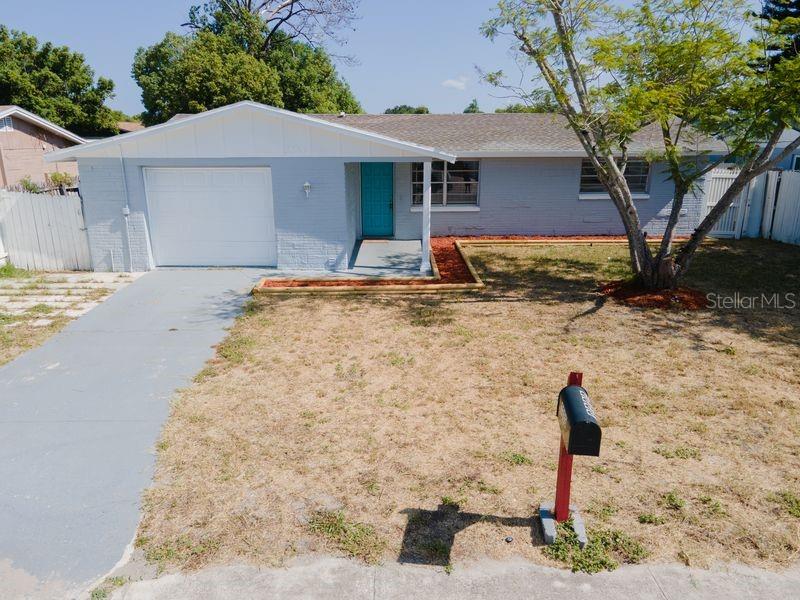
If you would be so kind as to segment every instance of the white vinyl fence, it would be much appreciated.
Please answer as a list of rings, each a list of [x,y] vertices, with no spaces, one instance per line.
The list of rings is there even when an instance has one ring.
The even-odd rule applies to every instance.
[[[9,262],[20,268],[42,271],[91,270],[92,267],[80,198],[77,194],[59,195],[37,194],[0,190],[0,259],[4,251]]]
[[[721,217],[711,232],[711,236],[740,238],[747,227],[751,235],[797,245],[800,245],[800,171],[770,171],[752,181]],[[706,214],[713,208],[738,174],[736,169],[715,169],[707,175],[705,184]]]
[[[721,238],[740,237],[744,218],[744,206],[748,192],[747,188],[729,207],[717,222],[710,235]],[[706,203],[704,217],[711,211],[739,173],[739,170],[718,168],[711,171],[706,175],[705,184],[705,197]]]
[[[772,196],[767,196],[765,205],[764,218],[762,222],[762,235],[767,238],[791,244],[800,245],[800,171],[783,171],[779,173],[773,172],[769,174],[778,180],[775,185],[776,191]]]

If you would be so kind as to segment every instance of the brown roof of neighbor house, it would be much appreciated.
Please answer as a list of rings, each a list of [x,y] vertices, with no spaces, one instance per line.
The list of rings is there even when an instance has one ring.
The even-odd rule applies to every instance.
[[[0,118],[8,116],[21,118],[27,121],[45,129],[75,144],[82,144],[87,140],[44,118],[16,105],[0,105]]]
[[[488,154],[496,153],[500,154],[541,155],[583,153],[583,148],[563,116],[551,113],[481,113],[477,114],[348,114],[344,115],[322,114],[312,116],[333,122],[418,144],[437,148],[462,156],[473,153]],[[663,147],[660,130],[655,124],[641,129],[628,150],[634,154]],[[706,139],[694,150],[721,151],[726,149],[720,141]]]
[[[139,122],[135,121],[121,121],[117,123],[117,127],[120,133],[127,133],[140,130],[145,129],[145,125]]]

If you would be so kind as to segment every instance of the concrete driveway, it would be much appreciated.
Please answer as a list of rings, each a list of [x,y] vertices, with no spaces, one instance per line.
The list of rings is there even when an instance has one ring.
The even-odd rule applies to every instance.
[[[261,273],[255,269],[173,269],[150,272],[80,318],[42,345],[0,368],[0,574],[0,598],[33,597],[70,597],[110,570],[121,557],[137,529],[141,491],[151,482],[155,444],[175,389],[187,385],[209,357],[245,301],[247,292]]]

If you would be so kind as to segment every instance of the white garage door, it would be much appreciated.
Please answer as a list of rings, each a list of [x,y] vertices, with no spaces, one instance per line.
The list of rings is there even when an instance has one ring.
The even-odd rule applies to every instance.
[[[275,266],[278,262],[274,220],[271,174],[270,168],[145,168],[145,177],[151,239],[156,266]]]

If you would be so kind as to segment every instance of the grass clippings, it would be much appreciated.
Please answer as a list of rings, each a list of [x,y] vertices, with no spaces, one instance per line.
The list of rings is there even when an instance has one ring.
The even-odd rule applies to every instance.
[[[684,556],[698,567],[723,560],[776,569],[790,564],[800,555],[800,520],[768,492],[800,490],[800,311],[641,309],[614,302],[596,291],[601,282],[626,277],[629,259],[625,245],[469,247],[468,252],[487,288],[460,296],[259,296],[233,326],[228,339],[197,381],[177,395],[159,445],[155,481],[146,494],[140,537],[167,570],[239,561],[276,566],[299,554],[319,551],[349,553],[308,526],[308,515],[319,509],[341,510],[347,523],[368,524],[384,545],[382,559],[442,567],[473,559],[519,557],[542,564],[556,564],[542,552],[535,506],[553,500],[560,433],[554,403],[570,371],[581,370],[604,432],[600,458],[575,458],[572,498],[584,510],[588,528],[623,532],[648,550],[647,562],[674,562]],[[718,294],[795,291],[800,277],[800,248],[771,242],[741,240],[702,246],[685,285]],[[664,525],[639,521],[640,514],[665,518]],[[188,552],[175,542],[183,537],[202,552]],[[653,452],[662,447],[673,459]],[[717,349],[735,347],[735,356]],[[441,505],[446,496],[459,505]]]

